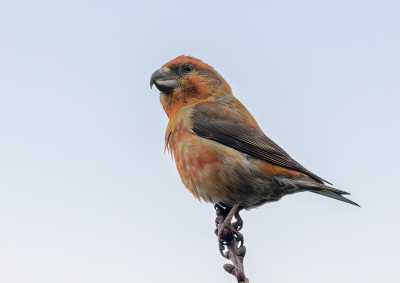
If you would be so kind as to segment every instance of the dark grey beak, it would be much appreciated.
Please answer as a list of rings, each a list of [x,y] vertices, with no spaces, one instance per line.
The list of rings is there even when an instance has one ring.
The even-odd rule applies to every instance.
[[[164,72],[163,70],[159,69],[152,74],[152,75],[150,79],[150,87],[152,88],[153,85],[155,85],[159,91],[169,94],[176,88],[179,87],[178,83],[170,72]]]

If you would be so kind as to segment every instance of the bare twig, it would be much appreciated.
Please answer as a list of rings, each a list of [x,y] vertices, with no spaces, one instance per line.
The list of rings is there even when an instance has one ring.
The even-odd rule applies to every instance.
[[[225,228],[222,233],[221,239],[219,239],[219,247],[221,255],[226,258],[232,261],[233,264],[226,264],[223,266],[224,270],[236,277],[238,283],[248,283],[249,281],[245,276],[243,262],[244,257],[247,249],[243,246],[243,238],[241,239],[234,234],[231,229]],[[216,212],[217,216],[215,221],[217,228],[214,233],[218,234],[218,228],[220,224],[224,222],[230,211],[230,208],[224,208],[220,206],[216,205]],[[237,222],[233,223],[232,225],[235,231],[239,234],[236,230],[240,230],[244,224],[237,211],[235,215]],[[226,246],[228,251],[224,252]]]

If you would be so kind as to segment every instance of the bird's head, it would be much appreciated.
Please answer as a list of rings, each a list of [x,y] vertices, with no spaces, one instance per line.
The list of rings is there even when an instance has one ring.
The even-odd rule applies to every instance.
[[[182,55],[165,64],[153,73],[150,80],[150,87],[155,85],[160,92],[160,101],[169,119],[182,107],[200,102],[208,101],[212,101],[216,98],[231,93],[231,88],[219,73],[215,71],[213,67],[191,56],[186,56]]]

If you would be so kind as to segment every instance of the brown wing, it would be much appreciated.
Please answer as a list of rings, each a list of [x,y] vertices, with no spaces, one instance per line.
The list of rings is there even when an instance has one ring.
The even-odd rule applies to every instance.
[[[321,183],[325,182],[329,184],[329,182],[309,171],[291,157],[281,148],[264,134],[248,111],[244,107],[241,103],[232,96],[230,104],[215,102],[200,103],[193,107],[192,117],[192,131],[197,135],[215,141],[242,152],[278,165],[287,168],[292,169],[307,175]],[[232,102],[238,104],[232,108]]]

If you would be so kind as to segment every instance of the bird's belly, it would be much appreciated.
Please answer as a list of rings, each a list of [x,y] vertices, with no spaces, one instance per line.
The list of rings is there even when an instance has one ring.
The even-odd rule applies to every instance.
[[[231,203],[238,193],[238,189],[234,176],[241,167],[245,172],[250,165],[244,154],[240,152],[213,141],[188,133],[182,133],[183,136],[177,138],[178,142],[174,142],[172,146],[173,153],[178,171],[184,185],[196,198],[201,199],[207,202],[217,203],[221,202],[226,203]]]

